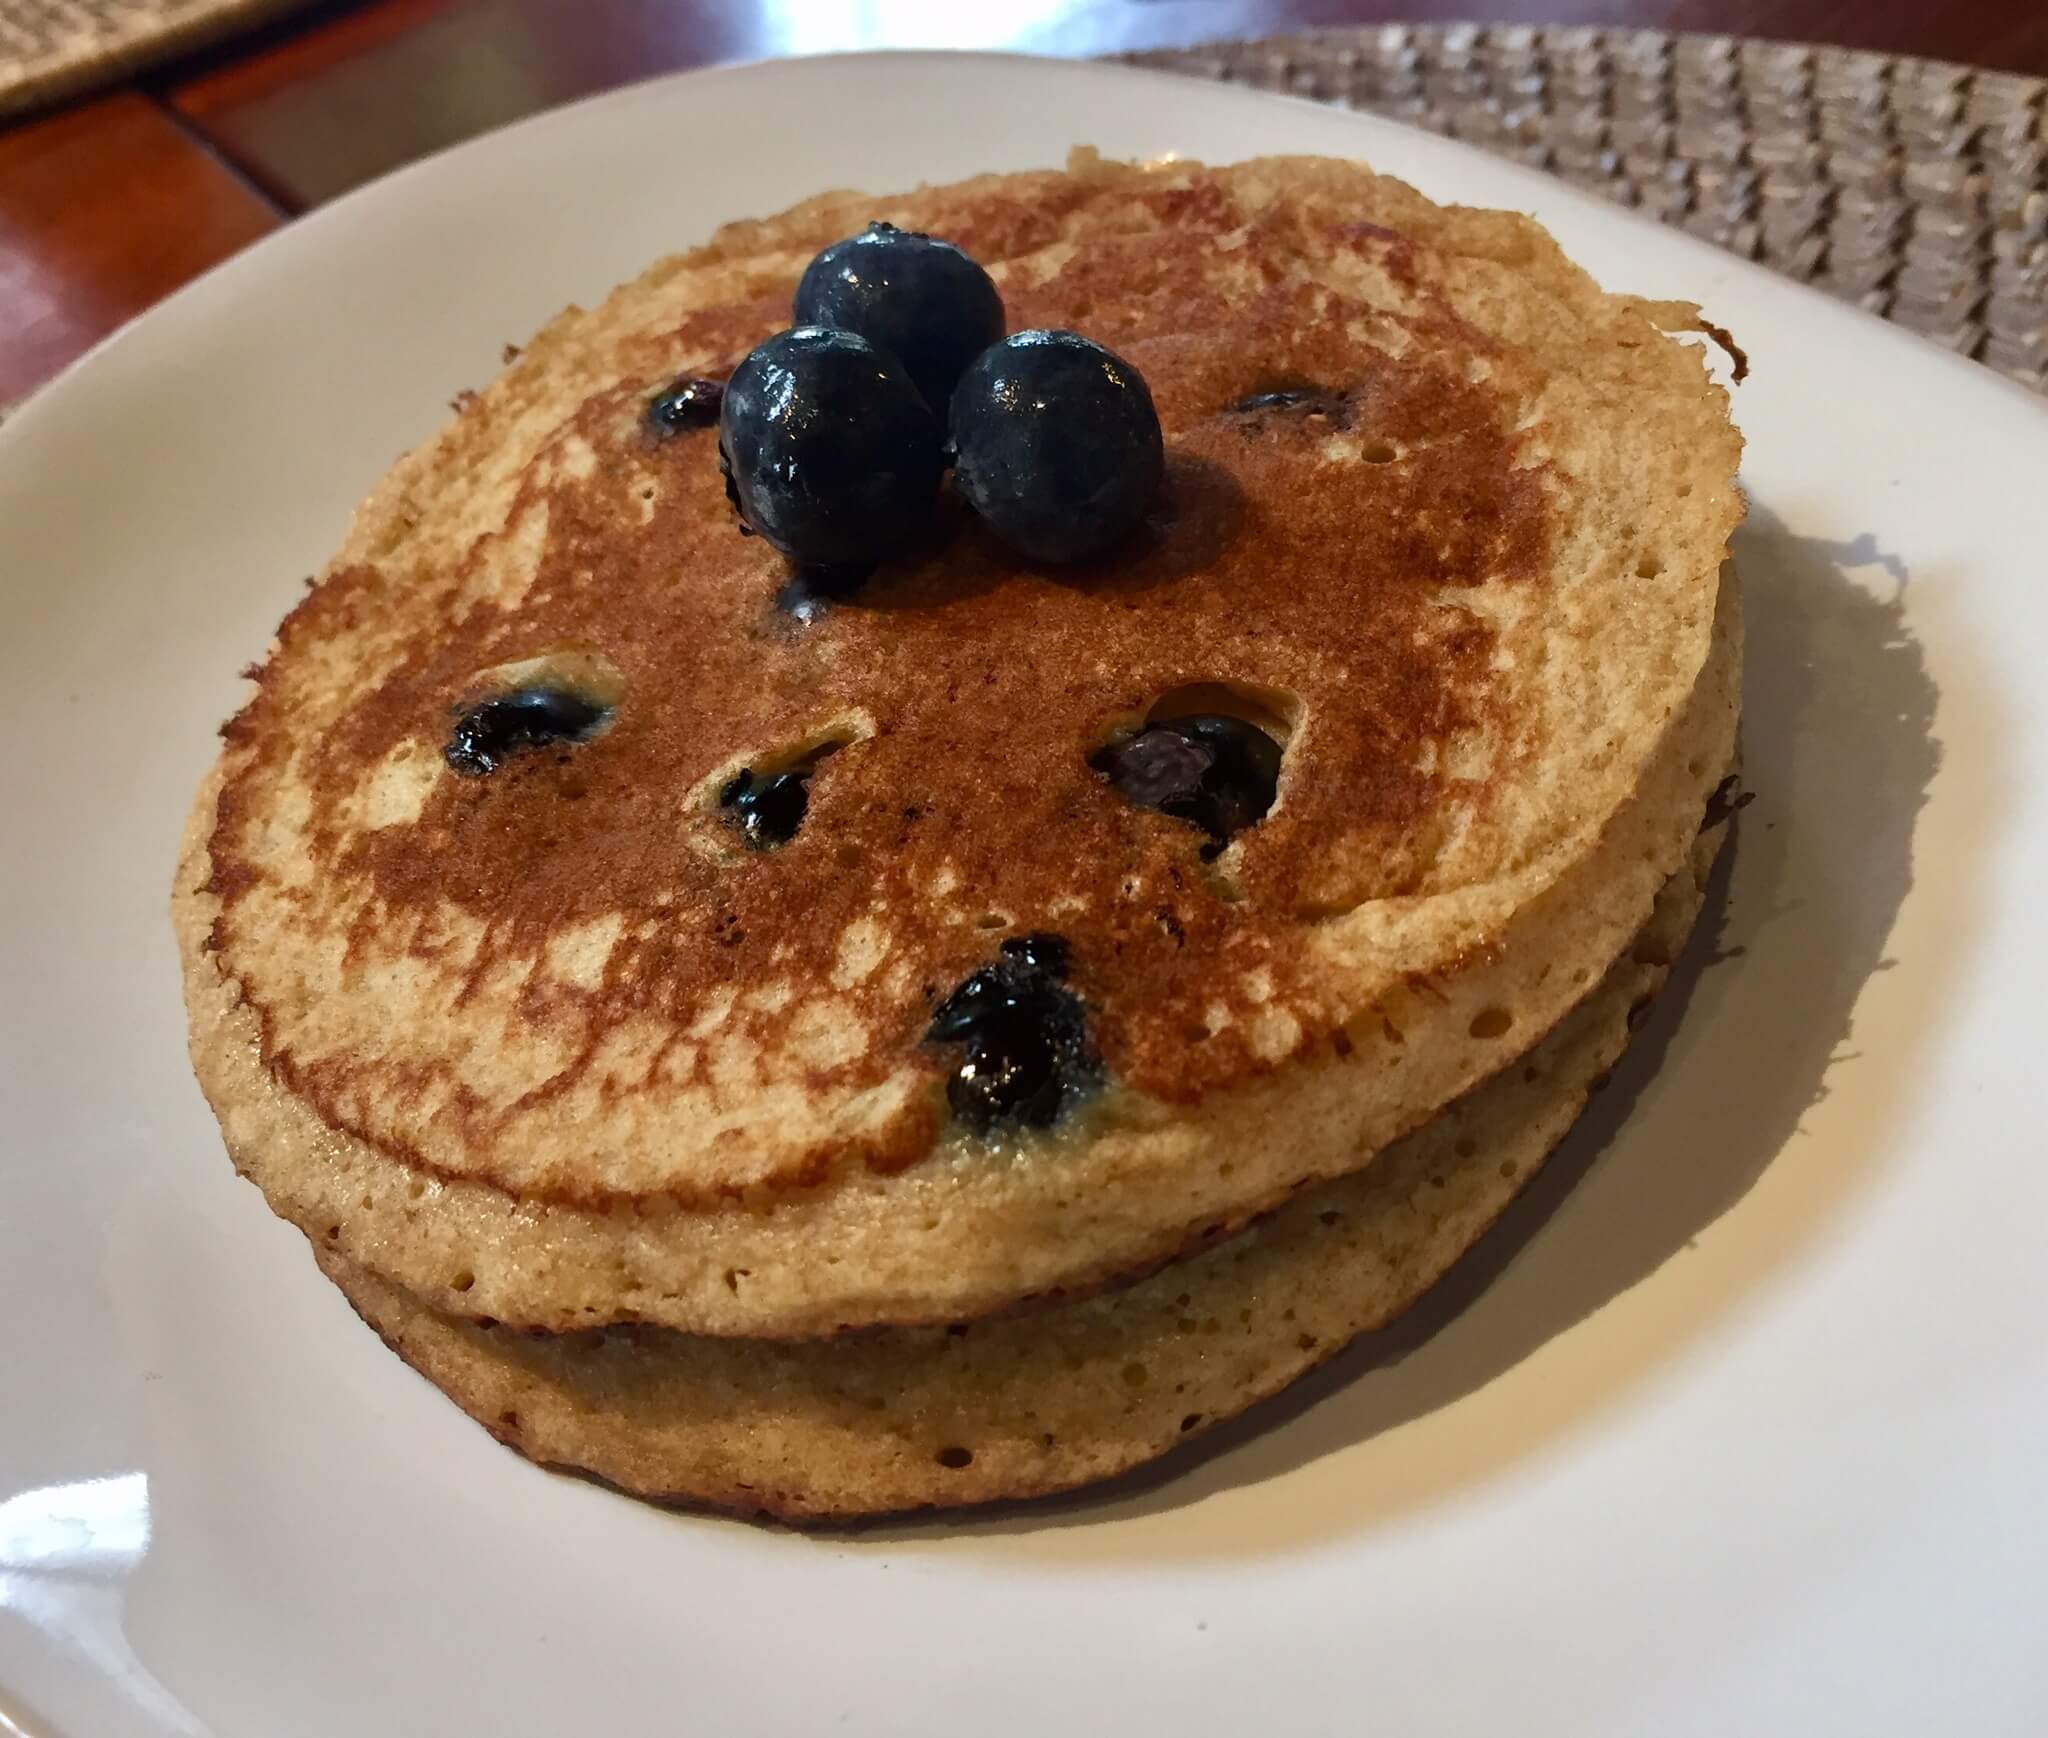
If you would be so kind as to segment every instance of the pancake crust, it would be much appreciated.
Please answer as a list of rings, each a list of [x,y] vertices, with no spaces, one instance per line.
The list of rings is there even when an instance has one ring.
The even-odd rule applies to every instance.
[[[1494,1221],[1568,1129],[1684,945],[1727,825],[1715,817],[1628,953],[1526,1061],[1483,1084],[1362,1172],[1315,1189],[1235,1238],[1116,1293],[959,1329],[870,1330],[828,1343],[761,1345],[629,1327],[536,1337],[440,1314],[317,1243],[318,1262],[386,1341],[499,1439],[544,1464],[587,1471],[634,1494],[809,1521],[1044,1495],[1113,1476],[1163,1455],[1274,1392],[1407,1307]]]
[[[329,573],[287,621],[200,805],[179,902],[198,1065],[237,1159],[288,1217],[441,1306],[545,1327],[630,1318],[730,1333],[814,1335],[853,1323],[948,1318],[1144,1264],[1356,1164],[1541,1034],[1614,956],[1679,861],[1715,750],[1673,755],[1708,648],[1739,444],[1697,356],[1662,333],[1695,313],[1603,295],[1524,218],[1441,208],[1355,165],[1293,160],[994,178],[891,200],[834,195],[659,266],[590,315],[572,311],[369,500]],[[1078,324],[1131,356],[1154,386],[1172,455],[1168,509],[1145,547],[1090,574],[1032,572],[965,525],[808,626],[776,611],[777,563],[730,523],[705,434],[655,441],[641,407],[677,371],[719,371],[777,324],[808,254],[875,215],[956,238],[996,272],[1017,325]],[[949,1131],[939,1087],[949,1057],[918,1042],[932,1003],[1014,930],[1063,933],[1112,1085],[1055,1137],[992,1147]],[[1086,770],[1090,750],[1174,690],[1221,681],[1293,722],[1277,807],[1210,868],[1189,828],[1126,804]],[[450,712],[510,664],[569,653],[617,672],[624,698],[602,737],[465,782],[439,765]],[[803,833],[770,856],[738,851],[712,800],[734,768],[829,737],[846,745],[818,770]],[[1233,411],[1245,394],[1305,380],[1341,395],[1323,418]],[[280,1145],[268,1130],[289,1103],[310,1109],[327,1137]]]
[[[746,1298],[758,1274],[813,1308],[803,1325],[831,1329],[847,1320],[949,1321],[1132,1273],[1234,1229],[1253,1214],[1145,1236],[1118,1214],[1120,1201],[1075,1190],[1037,1220],[989,1187],[984,1150],[858,1192],[822,1190],[764,1211],[742,1203],[718,1215],[596,1214],[520,1201],[486,1185],[425,1178],[396,1170],[364,1143],[334,1132],[262,1070],[256,1023],[205,954],[204,836],[195,825],[182,874],[180,917],[195,1063],[237,1167],[262,1186],[272,1205],[335,1253],[397,1280],[448,1312],[558,1329],[611,1320],[690,1321],[680,1302]],[[1439,1013],[1456,1034],[1436,1079],[1472,1079],[1503,1067],[1542,1035],[1533,1013],[1582,995],[1593,974],[1571,958],[1611,958],[1625,943],[1627,918],[1650,907],[1671,832],[1689,841],[1714,774],[1734,753],[1741,660],[1740,588],[1731,569],[1722,587],[1714,653],[1649,773],[1596,852],[1510,928],[1505,945],[1464,974],[1413,986],[1384,1019],[1382,1038],[1422,1007]],[[1243,1095],[1234,1165],[1290,1164],[1289,1142],[1322,1120],[1356,1114],[1350,1074],[1373,1049],[1361,1044]],[[1417,1125],[1351,1124],[1362,1157]],[[751,1328],[756,1318],[742,1309],[713,1314],[717,1331]],[[887,1241],[906,1199],[916,1207],[909,1237]],[[1031,1233],[1008,1250],[989,1241],[1022,1223]],[[538,1320],[519,1311],[536,1294],[556,1307]],[[857,1277],[842,1271],[849,1247],[870,1257]],[[1163,1133],[1152,1148],[1169,1165],[1177,1152]],[[950,1314],[925,1303],[946,1284]],[[1499,1033],[1484,1016],[1506,1012],[1511,1026]],[[1074,1168],[1077,1154],[1040,1145]]]

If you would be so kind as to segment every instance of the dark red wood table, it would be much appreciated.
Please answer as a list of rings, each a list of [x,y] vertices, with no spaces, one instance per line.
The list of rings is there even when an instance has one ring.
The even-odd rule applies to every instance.
[[[1988,0],[1522,0],[1060,0],[936,0],[875,23],[872,10],[788,0],[375,0],[367,4],[317,6],[233,43],[144,76],[127,87],[0,130],[0,406],[42,383],[96,340],[203,270],[306,210],[419,155],[573,97],[660,72],[737,58],[875,47],[977,47],[1088,55],[1343,24],[1471,18],[1764,35],[1942,59],[2048,76],[2048,7]]]

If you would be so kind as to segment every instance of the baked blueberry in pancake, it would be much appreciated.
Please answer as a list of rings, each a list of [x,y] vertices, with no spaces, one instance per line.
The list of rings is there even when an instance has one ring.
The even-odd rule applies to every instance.
[[[997,176],[900,196],[832,195],[719,235],[545,329],[504,374],[377,485],[317,586],[286,619],[195,809],[176,899],[197,1067],[237,1164],[341,1271],[431,1317],[560,1332],[619,1322],[763,1342],[967,1321],[1127,1282],[1356,1172],[1544,1040],[1613,970],[1691,857],[1705,801],[1732,761],[1738,643],[1721,565],[1739,512],[1738,439],[1696,344],[1697,310],[1603,293],[1527,218],[1439,205],[1357,164],[1305,159],[1131,167],[1079,155],[1067,171]],[[797,324],[806,269],[873,223],[948,243],[994,286],[1004,329],[935,405],[955,358],[898,357],[871,333]]]
[[[863,1330],[832,1341],[762,1343],[630,1326],[537,1336],[438,1313],[339,1255],[315,1247],[321,1265],[394,1348],[501,1440],[542,1463],[577,1468],[644,1496],[810,1521],[1049,1494],[1110,1477],[1192,1442],[1393,1317],[1430,1287],[1521,1190],[1623,1048],[1636,1016],[1666,975],[1699,906],[1705,876],[1725,832],[1725,815],[1712,820],[1627,953],[1526,1059],[1475,1089],[1359,1172],[1312,1189],[1238,1236],[1126,1287],[1039,1311],[947,1327]]]

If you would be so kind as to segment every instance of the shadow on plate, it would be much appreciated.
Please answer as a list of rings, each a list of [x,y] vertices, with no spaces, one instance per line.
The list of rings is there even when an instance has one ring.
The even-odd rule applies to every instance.
[[[1855,1067],[1852,1015],[1866,980],[1887,967],[1887,940],[1912,879],[1914,828],[1940,760],[1934,685],[1904,619],[1905,570],[1866,536],[1848,545],[1795,537],[1761,508],[1735,545],[1748,596],[1744,783],[1756,793],[1720,863],[1697,929],[1664,994],[1607,1085],[1528,1191],[1419,1306],[1271,1401],[1154,1467],[1077,1498],[876,1527],[867,1536],[907,1543],[938,1531],[995,1541],[1058,1532],[1072,1548],[1104,1519],[1167,1524],[1109,1529],[1115,1559],[1286,1550],[1390,1520],[1507,1471],[1615,1404],[1805,1248],[1872,1173],[1881,1140],[1801,1141],[1807,1112],[1829,1094],[1835,1069]],[[1676,1301],[1634,1310],[1593,1356],[1547,1358],[1543,1383],[1516,1383],[1513,1401],[1436,1429],[1406,1452],[1382,1440],[1474,1396],[1686,1251],[1776,1164],[1799,1167],[1799,1185],[1717,1253],[1710,1290],[1684,1284]],[[1911,1082],[1906,1070],[1873,1062],[1856,1073],[1857,1124],[1882,1124]],[[1937,1020],[1954,964],[1915,962],[1918,1030]],[[1313,1467],[1315,1487],[1252,1502],[1260,1487]],[[1873,591],[1845,571],[1876,568],[1890,580]],[[1355,1468],[1331,1461],[1368,1443],[1377,1451]],[[1954,901],[1955,925],[1968,928],[1970,902]]]

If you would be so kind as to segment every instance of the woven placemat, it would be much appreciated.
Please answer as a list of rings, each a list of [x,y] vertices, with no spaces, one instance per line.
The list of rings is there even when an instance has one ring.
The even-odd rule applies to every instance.
[[[1942,63],[1755,40],[1583,28],[1388,25],[1125,55],[1132,62],[1295,94],[1402,118],[1539,166],[1900,322],[2039,390],[2048,390],[2048,82]],[[0,0],[0,114],[295,4],[299,0]]]
[[[2035,388],[2048,390],[2048,82],[1943,63],[1756,40],[1586,28],[1391,26],[1321,32],[1119,57],[1136,63],[1315,98],[1412,122],[1543,168],[1908,326]]]
[[[0,116],[13,115],[112,81],[142,65],[253,25],[304,0],[0,0]]]

